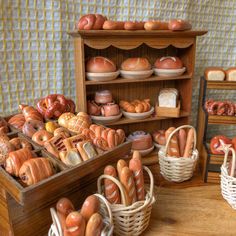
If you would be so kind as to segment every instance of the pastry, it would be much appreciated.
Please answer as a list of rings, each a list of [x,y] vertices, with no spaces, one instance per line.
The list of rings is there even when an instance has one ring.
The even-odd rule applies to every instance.
[[[58,120],[58,124],[63,127],[67,128],[68,122],[71,118],[75,117],[75,116],[74,114],[70,112],[65,112],[67,113],[64,113],[60,116]]]
[[[97,153],[94,147],[93,146],[91,141],[82,141],[78,143],[77,143],[76,147],[78,150],[84,162],[85,161],[89,159],[93,158],[98,155],[97,154]]]
[[[15,150],[18,150],[23,148],[27,148],[31,150],[32,149],[32,145],[25,139],[23,138],[17,137],[15,138],[14,138],[9,141],[15,148]]]
[[[77,143],[81,142],[82,141],[86,140],[86,136],[82,134],[77,134],[79,135],[75,135],[71,137],[67,138],[64,139],[63,142],[67,150],[69,150],[75,148],[76,148]]]
[[[26,136],[31,137],[39,130],[41,130],[45,129],[45,125],[42,121],[36,120],[27,120],[24,124],[24,125],[22,129],[22,131]]]
[[[50,140],[53,136],[52,134],[45,130],[39,130],[33,134],[32,139],[33,141],[39,145],[43,146],[46,141]]]
[[[46,131],[48,131],[48,132],[53,134],[55,129],[57,129],[59,126],[57,123],[50,121],[46,123],[45,126]]]
[[[59,156],[62,162],[68,166],[74,166],[81,163],[83,160],[78,152],[79,151],[75,148],[65,151],[63,151],[59,152]]]
[[[19,107],[22,111],[22,115],[23,114],[26,121],[36,120],[39,121],[43,122],[43,118],[41,114],[33,107],[32,106],[22,105],[23,104],[19,105]]]
[[[17,129],[22,130],[22,128],[25,122],[25,118],[23,114],[18,114],[13,116],[8,120],[8,123],[13,126]]]

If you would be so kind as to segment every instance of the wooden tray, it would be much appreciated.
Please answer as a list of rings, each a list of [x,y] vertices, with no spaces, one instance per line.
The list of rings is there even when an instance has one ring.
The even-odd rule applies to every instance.
[[[52,158],[43,150],[40,151],[43,156],[50,158],[53,162],[59,169],[59,173],[56,174],[38,183],[31,186],[24,187],[15,179],[5,171],[3,167],[0,167],[0,183],[3,187],[18,203],[22,205],[26,205],[32,202],[37,203],[37,205],[43,205],[44,201],[48,201],[58,196],[63,191],[67,189],[74,188],[78,184],[80,179],[85,176],[91,174],[96,175],[96,171],[100,168],[103,167],[111,162],[119,159],[126,155],[130,152],[131,146],[131,142],[126,142],[110,151],[104,153],[92,159],[85,161],[79,165],[71,168],[65,169],[63,165],[59,161]]]
[[[178,101],[178,106],[176,108],[160,107],[159,107],[157,103],[155,106],[155,110],[156,116],[169,117],[177,118],[180,117],[180,101]]]

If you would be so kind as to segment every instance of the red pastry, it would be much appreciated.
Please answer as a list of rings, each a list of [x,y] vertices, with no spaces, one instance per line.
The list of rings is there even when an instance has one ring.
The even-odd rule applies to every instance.
[[[232,146],[232,142],[231,139],[227,138],[227,137],[222,135],[218,135],[218,136],[213,137],[210,142],[210,149],[212,154],[224,154],[224,151],[222,149],[222,144],[231,144]]]

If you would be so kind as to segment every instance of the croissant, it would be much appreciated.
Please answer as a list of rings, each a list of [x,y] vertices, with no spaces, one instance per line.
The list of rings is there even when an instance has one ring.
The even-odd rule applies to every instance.
[[[24,162],[19,171],[19,176],[22,181],[29,186],[30,185],[37,183],[42,180],[47,178],[51,176],[55,173],[55,170],[53,164],[48,159],[44,157],[39,157],[41,158],[36,158],[30,159]]]
[[[22,129],[22,128],[25,122],[25,118],[23,114],[19,114],[12,116],[8,121],[9,124],[13,126],[17,129],[23,130]]]
[[[32,158],[33,158],[33,154],[29,148],[22,148],[22,149],[15,151],[10,152],[8,157],[6,160],[5,164],[5,168],[8,173],[17,177],[19,176],[19,171],[24,162]]]
[[[121,108],[127,112],[135,113],[135,106],[130,103],[126,101],[122,101],[122,99],[119,104]]]
[[[104,139],[100,137],[101,138],[97,137],[94,139],[93,140],[93,144],[97,147],[104,151],[106,151],[110,149],[108,145],[108,142]]]
[[[34,107],[25,105],[19,105],[20,109],[21,109],[26,121],[29,120],[36,120],[43,121],[43,117],[42,116]]]

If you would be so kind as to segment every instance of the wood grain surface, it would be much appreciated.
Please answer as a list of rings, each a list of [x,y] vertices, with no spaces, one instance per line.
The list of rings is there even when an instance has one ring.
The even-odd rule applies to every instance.
[[[161,235],[165,236],[196,235],[202,236],[231,235],[236,235],[236,212],[223,199],[220,192],[220,185],[212,185],[210,186],[191,187],[182,189],[164,188],[157,188],[157,201],[154,205],[149,228],[143,235],[148,236]]]

